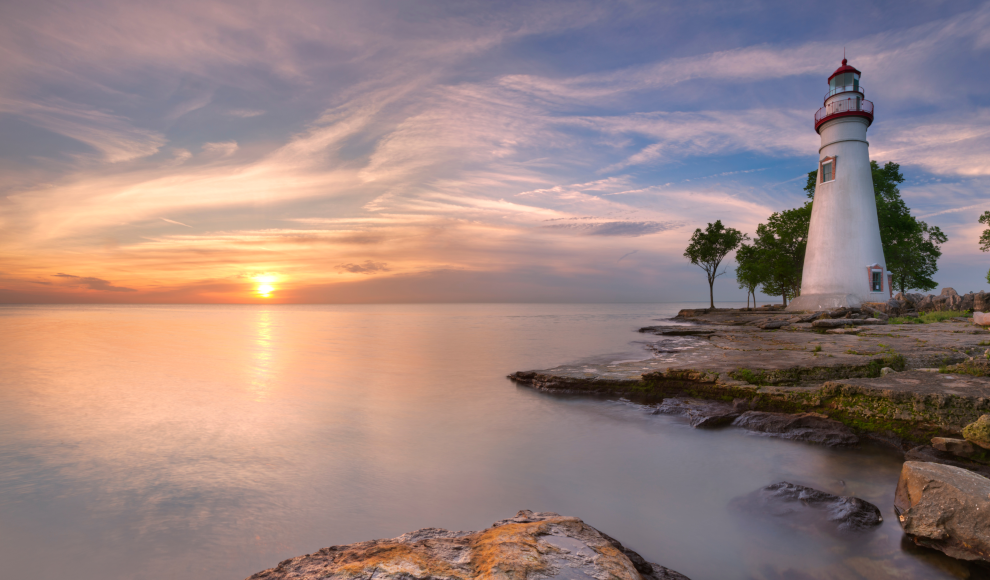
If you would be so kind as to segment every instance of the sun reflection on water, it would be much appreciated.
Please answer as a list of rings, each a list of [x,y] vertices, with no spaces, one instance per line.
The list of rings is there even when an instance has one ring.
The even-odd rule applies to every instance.
[[[255,339],[254,358],[253,363],[254,371],[250,387],[251,391],[254,395],[254,400],[259,402],[267,399],[271,392],[273,357],[274,359],[274,343],[272,333],[273,328],[272,313],[268,311],[262,311],[257,313],[257,335]]]

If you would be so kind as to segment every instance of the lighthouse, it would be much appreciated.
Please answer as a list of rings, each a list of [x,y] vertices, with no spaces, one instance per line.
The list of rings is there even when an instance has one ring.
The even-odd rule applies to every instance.
[[[802,279],[801,293],[789,305],[788,310],[822,310],[840,307],[858,307],[865,302],[886,301],[889,297],[889,284],[880,233],[870,163],[867,129],[873,122],[873,103],[865,99],[865,90],[860,83],[861,73],[843,59],[842,64],[828,79],[829,89],[822,108],[815,114],[815,129],[821,138],[818,171]]]

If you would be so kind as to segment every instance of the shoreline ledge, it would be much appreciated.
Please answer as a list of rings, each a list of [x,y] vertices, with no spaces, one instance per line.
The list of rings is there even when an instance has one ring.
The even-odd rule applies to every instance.
[[[656,358],[630,362],[560,365],[550,369],[515,372],[507,377],[518,384],[545,392],[626,399],[655,406],[672,397],[732,404],[740,413],[752,411],[792,414],[811,414],[841,423],[865,440],[874,440],[906,451],[930,444],[933,437],[960,438],[964,427],[990,412],[990,379],[985,352],[990,344],[990,332],[962,319],[926,324],[887,324],[882,320],[847,311],[849,325],[860,323],[855,332],[827,332],[833,326],[813,323],[835,320],[823,312],[802,314],[769,309],[684,310],[665,324],[640,328],[640,332],[658,339],[650,345]],[[978,468],[988,458],[954,458]],[[717,426],[733,423],[726,419]]]
[[[371,578],[382,580],[434,579],[439,580],[495,579],[534,580],[593,578],[612,578],[616,580],[689,580],[686,576],[646,560],[614,539],[574,517],[565,517],[555,513],[521,510],[512,518],[498,521],[485,530],[473,532],[457,532],[436,528],[425,528],[391,539],[375,540],[325,548],[314,553],[282,561],[275,567],[252,575],[247,580],[311,580],[329,578],[336,580]]]

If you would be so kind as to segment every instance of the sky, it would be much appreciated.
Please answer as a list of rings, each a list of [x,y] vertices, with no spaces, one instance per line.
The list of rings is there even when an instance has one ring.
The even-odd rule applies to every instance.
[[[803,204],[806,173],[816,167],[819,141],[812,122],[845,51],[876,111],[869,131],[871,159],[899,163],[906,179],[900,190],[912,213],[949,235],[935,280],[960,292],[986,290],[990,255],[979,252],[980,216],[990,205],[990,1],[800,3],[796,2],[368,1],[8,1],[0,7],[0,303],[707,302],[707,280],[682,254],[694,229],[716,220],[750,234],[773,213]],[[744,300],[730,261],[715,286],[716,301]]]

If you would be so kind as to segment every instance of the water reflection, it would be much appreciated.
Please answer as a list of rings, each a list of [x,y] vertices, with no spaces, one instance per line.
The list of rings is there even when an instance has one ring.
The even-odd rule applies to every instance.
[[[0,561],[9,577],[97,579],[242,578],[287,558],[331,545],[397,535],[426,526],[476,530],[523,508],[577,515],[651,559],[696,578],[953,578],[955,573],[935,555],[902,549],[900,531],[890,507],[901,460],[880,450],[853,452],[824,449],[732,431],[699,431],[667,416],[652,416],[633,404],[544,395],[509,383],[504,376],[518,369],[543,368],[607,353],[635,357],[643,322],[673,314],[680,305],[396,305],[367,307],[81,307],[0,308],[7,343],[0,353]],[[735,498],[782,479],[841,495],[856,495],[881,507],[886,522],[865,541],[854,542],[735,517],[727,506]]]
[[[256,337],[254,342],[252,367],[253,371],[249,388],[252,393],[254,401],[261,402],[269,397],[272,386],[271,378],[273,361],[275,354],[275,346],[272,335],[273,329],[272,312],[268,310],[262,310],[256,313]]]

